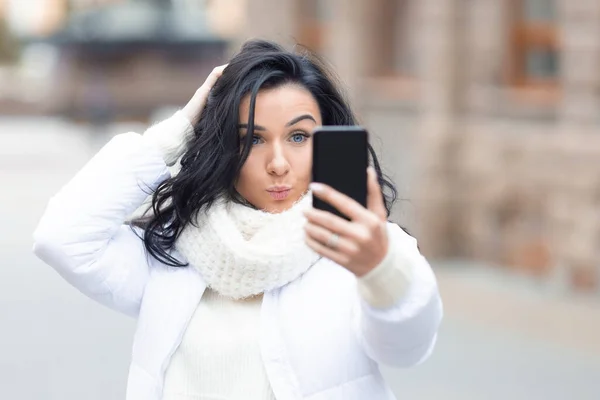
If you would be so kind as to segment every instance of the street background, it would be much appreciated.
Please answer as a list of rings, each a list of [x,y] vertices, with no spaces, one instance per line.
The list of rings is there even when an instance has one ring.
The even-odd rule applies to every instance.
[[[354,103],[403,199],[394,210],[394,219],[413,230],[438,275],[446,313],[435,354],[425,364],[410,370],[384,370],[399,399],[600,399],[600,179],[600,118],[600,5],[597,1],[537,0],[371,0],[224,0],[136,1],[0,0],[0,305],[0,399],[123,399],[135,321],[92,303],[31,254],[32,232],[49,198],[113,135],[129,131],[140,132],[184,103],[213,66],[224,62],[245,38],[261,36],[289,44],[300,42],[317,51],[334,65]]]

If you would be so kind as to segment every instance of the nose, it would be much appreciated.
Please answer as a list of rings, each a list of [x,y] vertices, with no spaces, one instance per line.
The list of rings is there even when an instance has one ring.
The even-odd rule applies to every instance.
[[[272,150],[271,156],[267,166],[267,170],[269,174],[277,176],[283,176],[287,174],[290,170],[290,166],[288,161],[285,155],[283,147],[279,144],[274,144]]]

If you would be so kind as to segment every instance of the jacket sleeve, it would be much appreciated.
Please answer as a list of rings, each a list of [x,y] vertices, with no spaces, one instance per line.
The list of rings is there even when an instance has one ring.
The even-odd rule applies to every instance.
[[[106,145],[50,200],[34,234],[33,250],[36,256],[51,266],[68,282],[89,297],[111,308],[132,316],[137,316],[144,290],[149,274],[149,260],[140,236],[143,232],[123,223],[169,175],[164,151],[153,137],[157,131],[174,135],[185,127],[185,123],[177,115],[149,129],[144,136],[134,133],[118,134]]]
[[[429,264],[419,251],[416,240],[403,231],[398,225],[388,224],[389,250],[385,258],[373,271],[358,279],[358,302],[355,325],[359,340],[368,356],[378,363],[398,367],[410,367],[423,362],[431,353],[434,347],[443,312],[442,304],[434,274]]]

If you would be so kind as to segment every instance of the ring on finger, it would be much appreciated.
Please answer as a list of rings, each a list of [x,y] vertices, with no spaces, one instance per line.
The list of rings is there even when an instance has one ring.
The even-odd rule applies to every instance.
[[[328,240],[326,244],[327,247],[334,250],[337,248],[340,238],[340,237],[338,234],[334,233],[332,233]]]

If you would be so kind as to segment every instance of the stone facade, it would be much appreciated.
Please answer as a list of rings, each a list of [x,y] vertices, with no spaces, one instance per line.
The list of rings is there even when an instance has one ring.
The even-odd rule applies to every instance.
[[[600,112],[600,2],[596,0],[557,0],[555,25],[560,36],[559,71],[553,90],[515,86],[506,73],[514,43],[514,8],[528,0],[231,0],[207,2],[210,22],[218,32],[232,38],[231,51],[249,37],[262,37],[289,44],[299,42],[315,49],[334,65],[361,119],[370,130],[386,171],[398,185],[401,198],[392,217],[418,236],[422,251],[431,258],[466,258],[515,269],[567,288],[600,292],[600,161]],[[123,71],[134,69],[156,84],[133,90],[127,86],[117,88],[163,102],[177,103],[201,68],[165,64],[163,56],[150,60],[141,57],[138,65],[122,64]],[[176,70],[181,78],[175,82],[171,80],[172,93],[165,93],[160,80]],[[86,93],[73,92],[76,103],[90,101]],[[77,79],[71,79],[70,87],[77,89]],[[75,77],[81,74],[76,67],[72,72]],[[120,95],[127,102],[127,93]]]
[[[557,0],[557,21],[561,45],[558,84],[552,93],[513,87],[503,78],[511,40],[510,3],[494,0],[332,0],[332,17],[326,24],[323,53],[334,65],[348,87],[364,122],[376,135],[384,164],[399,185],[401,197],[410,200],[399,202],[394,216],[414,231],[424,252],[431,258],[457,257],[479,260],[509,268],[514,268],[569,289],[600,291],[600,137],[598,133],[600,98],[600,3],[595,0]],[[413,26],[409,39],[417,50],[411,79],[375,77],[376,66],[389,56],[380,44],[390,40],[380,24],[381,10],[394,1],[410,14],[394,23]],[[263,36],[278,40],[292,38],[304,21],[295,12],[301,0],[260,0],[261,7],[251,7],[248,12],[251,29],[240,37]],[[276,9],[285,14],[274,19],[266,10]]]

